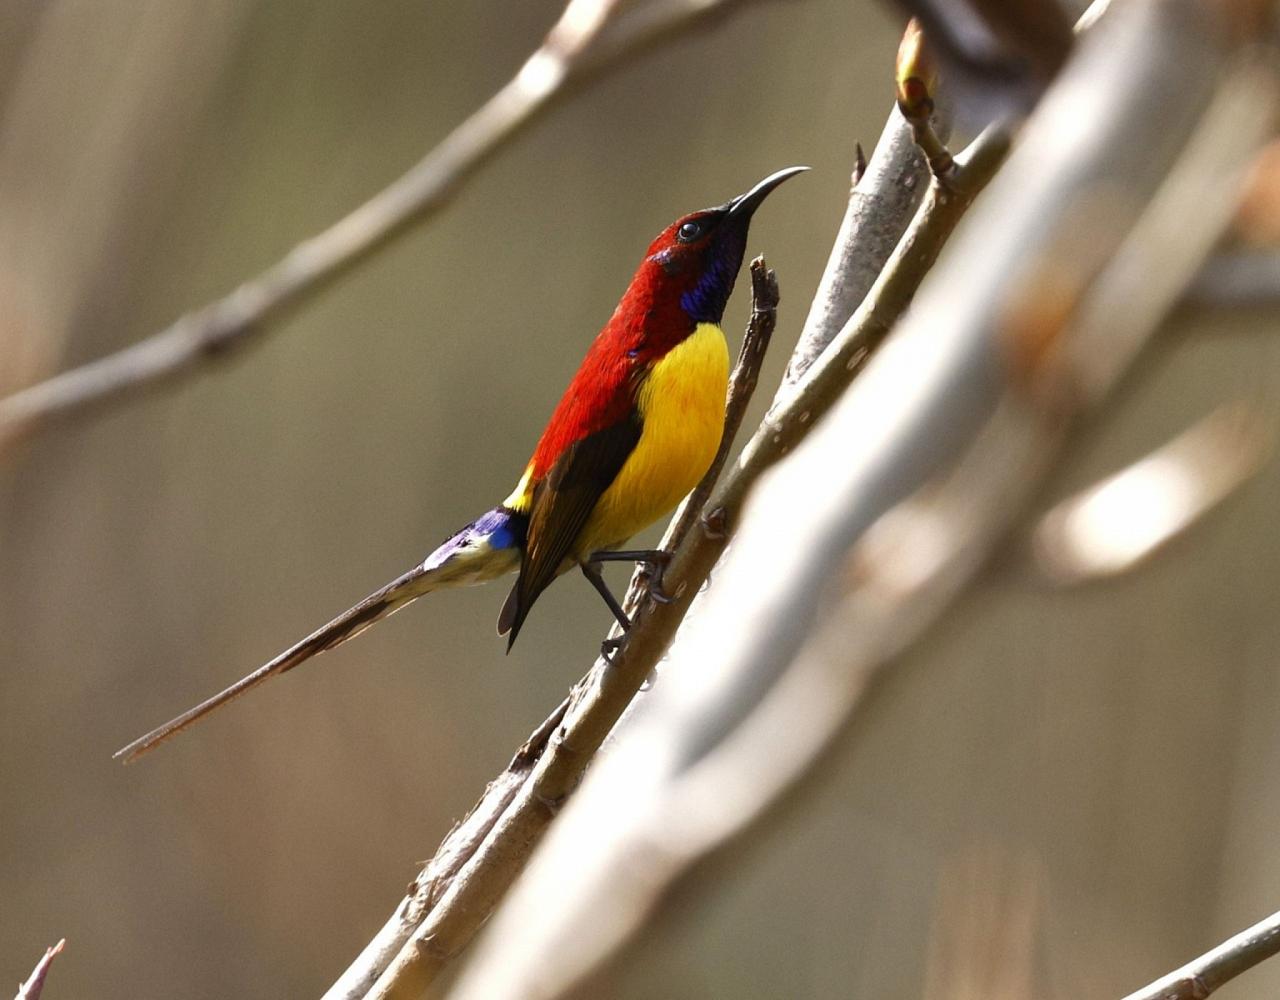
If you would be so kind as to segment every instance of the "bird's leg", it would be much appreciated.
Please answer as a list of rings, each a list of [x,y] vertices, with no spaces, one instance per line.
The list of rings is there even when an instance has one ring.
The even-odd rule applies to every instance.
[[[580,564],[583,574],[602,597],[624,631],[630,630],[631,622],[621,605],[610,591],[600,572],[599,560],[593,558]]]
[[[582,573],[602,597],[625,633],[630,630],[632,623],[622,607],[609,589],[600,571],[599,562],[593,559],[579,563]],[[622,646],[625,635],[616,638],[603,640],[601,647],[602,655],[607,659]]]
[[[658,604],[671,604],[676,598],[667,593],[663,587],[663,575],[672,558],[672,552],[660,549],[649,550],[601,550],[591,554],[589,561],[597,564],[608,561],[618,561],[633,562],[643,565],[648,582],[649,595]]]

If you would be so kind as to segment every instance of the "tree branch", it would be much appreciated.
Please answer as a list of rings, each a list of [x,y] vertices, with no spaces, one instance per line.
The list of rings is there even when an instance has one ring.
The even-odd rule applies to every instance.
[[[1274,430],[1255,409],[1241,402],[1224,405],[1141,460],[1057,504],[1040,519],[1032,538],[1035,560],[1045,575],[1057,583],[1071,584],[1128,572],[1195,524],[1259,470],[1270,453]]]
[[[377,965],[365,956],[386,954],[384,946],[372,944],[350,971],[325,999],[410,996],[432,979],[471,935],[532,850],[559,804],[576,786],[597,749],[651,673],[724,550],[747,492],[763,471],[798,442],[862,367],[879,340],[873,333],[888,329],[906,307],[912,293],[971,198],[934,187],[868,299],[846,326],[835,349],[756,433],[731,471],[702,508],[701,530],[690,530],[676,546],[663,582],[678,599],[671,605],[636,604],[639,592],[634,580],[627,605],[635,611],[632,632],[610,666],[598,661],[571,694],[569,716],[518,793],[502,778],[494,782],[472,815],[501,815],[458,869],[447,893],[429,906],[405,899],[378,937],[380,941],[407,940],[399,957],[370,993],[352,991]],[[995,172],[1008,139],[994,133],[961,155],[974,191]],[[668,548],[683,525],[699,523],[689,512],[700,508],[685,504],[662,543]],[[497,879],[502,885],[470,881],[476,875]],[[440,926],[451,930],[441,948]],[[460,930],[449,926],[462,918]]]
[[[901,330],[814,434],[755,490],[736,541],[700,613],[683,633],[645,714],[598,764],[488,929],[452,994],[459,1000],[562,997],[639,927],[667,887],[692,861],[741,830],[807,770],[849,718],[874,673],[916,639],[956,597],[1009,529],[1049,469],[1069,417],[1112,387],[1179,294],[1229,219],[1235,189],[1251,152],[1268,137],[1277,103],[1276,55],[1224,43],[1240,27],[1233,10],[1192,0],[1130,6],[1080,48],[1044,100],[994,190],[920,293]]]
[[[779,390],[779,399],[796,385],[840,331],[876,281],[904,233],[929,186],[929,170],[912,137],[912,130],[894,105],[869,161],[858,165],[841,225]],[[937,123],[937,129],[946,132],[945,118]]]
[[[880,339],[879,332],[891,328],[982,182],[994,173],[1007,147],[1007,136],[994,131],[960,155],[968,193],[949,192],[934,184],[902,243],[882,271],[867,299],[845,326],[834,347],[757,430],[736,463],[702,509],[701,530],[691,530],[675,548],[663,582],[677,600],[668,605],[639,604],[635,579],[629,597],[634,623],[626,643],[608,666],[599,660],[571,693],[569,713],[520,791],[500,810],[484,800],[473,810],[486,816],[501,810],[501,817],[461,867],[443,896],[428,909],[404,900],[378,938],[406,937],[406,918],[417,920],[400,955],[369,993],[330,991],[325,1000],[410,996],[434,977],[475,932],[536,845],[556,809],[578,783],[596,751],[654,669],[732,536],[738,513],[751,486],[768,467],[802,439],[863,366]],[[509,787],[501,779],[492,786],[486,801]],[[677,514],[675,525],[689,522],[688,506]],[[351,981],[363,981],[372,967],[368,965]],[[670,547],[670,528],[663,547]]]
[[[604,71],[667,36],[742,6],[745,0],[658,0],[624,15],[616,10],[618,0],[571,0],[545,40],[511,80],[404,175],[329,228],[296,246],[282,260],[220,299],[183,316],[167,328],[120,351],[0,399],[0,453],[15,440],[55,419],[73,417],[195,373],[209,363],[260,339],[270,327],[447,204],[465,182],[527,126],[567,93],[570,85]]]
[[[1277,912],[1164,977],[1127,996],[1123,1000],[1203,1000],[1224,984],[1268,958],[1280,952],[1280,912]]]
[[[55,957],[61,953],[65,945],[65,939],[60,939],[57,944],[46,949],[45,954],[37,964],[26,982],[19,985],[15,1000],[40,1000],[47,974]]]

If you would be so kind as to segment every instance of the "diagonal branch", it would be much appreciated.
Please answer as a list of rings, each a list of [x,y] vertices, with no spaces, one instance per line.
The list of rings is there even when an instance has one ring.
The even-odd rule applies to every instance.
[[[1222,406],[1150,454],[1118,472],[1055,504],[1040,520],[1032,536],[1033,555],[1040,570],[1054,583],[1073,584],[1128,572],[1196,524],[1260,469],[1269,455],[1274,430],[1254,406],[1238,401]]]
[[[1204,1000],[1224,984],[1280,952],[1280,912],[1277,912],[1164,977],[1127,996],[1122,1000]]]
[[[61,953],[65,945],[65,939],[60,939],[56,945],[49,947],[26,981],[19,985],[15,1000],[40,1000],[46,977],[55,957]]]
[[[572,85],[611,68],[659,40],[744,5],[745,0],[658,0],[622,14],[617,0],[570,0],[558,22],[514,77],[404,175],[329,228],[294,247],[283,259],[218,300],[183,316],[168,327],[124,349],[0,399],[0,449],[56,418],[73,417],[198,372],[208,363],[257,341],[280,320],[446,205],[464,183],[526,127],[568,93]]]
[[[928,188],[928,169],[912,138],[912,130],[894,105],[869,161],[863,162],[859,146],[858,164],[841,225],[787,369],[779,397],[788,392],[819,358],[869,292],[899,242]]]

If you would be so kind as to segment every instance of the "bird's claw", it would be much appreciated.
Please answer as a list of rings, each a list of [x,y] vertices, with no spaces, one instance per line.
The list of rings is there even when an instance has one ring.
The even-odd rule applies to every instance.
[[[673,604],[678,597],[680,590],[674,595],[670,594],[664,589],[663,582],[665,571],[670,564],[672,557],[670,552],[659,550],[653,554],[652,558],[642,563],[641,575],[647,585],[648,595],[655,603],[662,605]]]
[[[659,582],[651,582],[649,588],[649,597],[658,604],[663,605],[668,605],[673,604],[676,600],[675,596],[667,594]]]
[[[605,639],[601,644],[600,651],[600,655],[608,664],[613,665],[615,654],[621,649],[627,636],[623,635]]]

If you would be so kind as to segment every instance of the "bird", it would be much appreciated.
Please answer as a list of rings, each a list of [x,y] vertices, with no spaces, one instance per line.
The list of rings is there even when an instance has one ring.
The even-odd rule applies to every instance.
[[[508,653],[537,598],[555,578],[577,565],[626,631],[631,622],[600,574],[603,561],[647,563],[658,583],[666,552],[622,549],[627,540],[674,508],[706,473],[721,443],[729,365],[727,341],[720,324],[744,257],[751,218],[767,196],[783,182],[809,168],[797,166],[776,171],[724,204],[682,216],[662,230],[650,245],[610,319],[597,335],[552,414],[514,490],[502,502],[447,538],[426,559],[234,684],[115,752],[128,764],[261,683],[347,641],[432,590],[483,583],[514,572],[518,575],[498,618],[498,633],[508,637]]]

